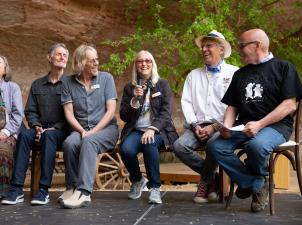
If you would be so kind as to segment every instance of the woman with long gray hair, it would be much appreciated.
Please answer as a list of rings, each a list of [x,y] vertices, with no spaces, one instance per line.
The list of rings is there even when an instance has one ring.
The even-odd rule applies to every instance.
[[[150,52],[143,50],[138,52],[134,61],[132,73],[132,82],[128,83],[124,88],[122,100],[120,108],[120,117],[126,123],[121,134],[121,153],[123,161],[130,174],[130,180],[132,184],[127,198],[136,199],[140,198],[143,189],[146,184],[150,190],[149,203],[162,203],[160,192],[160,188],[159,151],[163,147],[170,148],[178,137],[171,118],[172,106],[172,93],[167,81],[160,78],[157,70],[157,66],[153,56]],[[142,175],[137,157],[138,152],[143,153],[148,181]]]
[[[23,116],[23,109],[21,92],[19,86],[15,83],[11,81],[11,77],[10,68],[6,57],[0,55],[0,117],[0,198],[5,197],[8,191],[10,181],[13,168],[14,160],[14,154],[16,147],[16,143],[17,133],[21,127]]]

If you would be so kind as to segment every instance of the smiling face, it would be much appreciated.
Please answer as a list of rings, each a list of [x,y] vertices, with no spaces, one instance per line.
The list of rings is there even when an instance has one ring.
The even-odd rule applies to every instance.
[[[66,49],[62,47],[57,47],[48,57],[48,59],[51,65],[54,67],[62,69],[66,68],[66,66],[68,59],[68,53]]]
[[[137,58],[135,64],[136,62],[136,66],[137,72],[143,75],[143,79],[147,80],[148,79],[151,77],[153,65],[152,60],[148,54],[144,52],[142,52]]]
[[[222,60],[222,56],[224,52],[224,48],[217,42],[215,40],[208,38],[204,38],[201,44],[201,49],[204,61],[205,64],[211,66],[216,66]]]
[[[84,68],[84,74],[88,75],[89,76],[96,76],[98,74],[98,70],[99,64],[98,55],[96,51],[88,50],[87,49],[86,56],[86,62]]]

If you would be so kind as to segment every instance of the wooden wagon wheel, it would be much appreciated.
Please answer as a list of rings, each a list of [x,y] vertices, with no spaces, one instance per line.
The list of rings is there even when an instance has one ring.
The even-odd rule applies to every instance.
[[[122,161],[121,157],[119,153],[101,153],[103,154],[99,154],[97,162],[96,175],[95,181],[97,188],[103,190],[107,189],[116,190],[122,190],[129,189],[131,184],[131,182],[129,178],[129,174],[125,167],[125,166]],[[143,162],[142,158],[142,154],[140,154],[139,157],[139,162]],[[144,170],[143,168],[142,171]]]

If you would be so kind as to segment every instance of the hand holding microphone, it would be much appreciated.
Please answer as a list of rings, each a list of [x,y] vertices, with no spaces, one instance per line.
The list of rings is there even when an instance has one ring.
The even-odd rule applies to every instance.
[[[138,99],[139,100],[140,100],[144,93],[143,84],[143,79],[138,79],[138,82],[134,89],[134,97]]]
[[[138,99],[139,100],[141,99],[144,94],[144,92],[147,88],[145,80],[143,79],[144,75],[142,73],[138,72],[137,73],[137,84],[135,88],[134,89],[134,97]]]

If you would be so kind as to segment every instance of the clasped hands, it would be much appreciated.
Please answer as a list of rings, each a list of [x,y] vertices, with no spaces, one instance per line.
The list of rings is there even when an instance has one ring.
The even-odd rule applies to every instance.
[[[35,126],[36,133],[35,142],[38,142],[36,143],[40,142],[42,134],[46,131],[49,130],[55,130],[55,129],[54,127],[43,129],[43,128],[39,126]]]
[[[213,126],[211,125],[207,125],[209,126],[202,127],[198,125],[197,125],[195,129],[195,134],[199,141],[204,141],[210,138],[215,132],[215,130]]]

